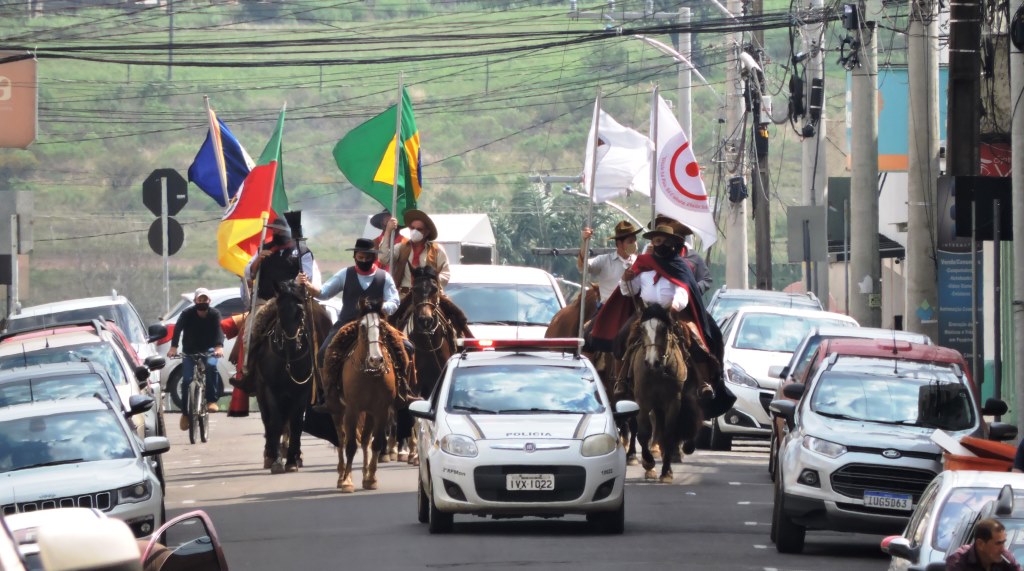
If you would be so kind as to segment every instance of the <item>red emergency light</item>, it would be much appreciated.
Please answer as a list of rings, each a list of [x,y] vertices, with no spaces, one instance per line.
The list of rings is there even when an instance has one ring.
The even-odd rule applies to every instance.
[[[578,353],[583,345],[583,338],[556,338],[534,339],[489,339],[461,338],[457,340],[457,345],[468,351],[497,350],[510,350],[525,351],[529,350],[550,351],[569,351]]]

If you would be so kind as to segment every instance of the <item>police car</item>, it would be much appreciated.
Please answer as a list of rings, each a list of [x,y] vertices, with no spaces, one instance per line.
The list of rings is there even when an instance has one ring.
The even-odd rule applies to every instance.
[[[580,339],[502,340],[464,339],[462,352],[450,358],[430,399],[411,403],[409,411],[420,420],[418,447],[421,459],[418,492],[418,519],[433,533],[451,532],[455,514],[470,514],[498,518],[531,516],[554,517],[581,513],[598,530],[609,533],[624,532],[624,484],[627,460],[616,429],[616,420],[638,413],[636,402],[620,400],[613,409],[592,363],[580,353]]]

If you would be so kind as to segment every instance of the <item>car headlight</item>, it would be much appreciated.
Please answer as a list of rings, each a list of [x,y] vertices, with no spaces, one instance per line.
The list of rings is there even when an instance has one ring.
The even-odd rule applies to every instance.
[[[756,380],[737,365],[733,364],[725,370],[725,379],[731,383],[757,389],[759,386]]]
[[[619,441],[618,439],[606,433],[588,436],[583,440],[581,448],[581,454],[585,457],[592,457],[605,455],[614,451],[618,445]]]
[[[125,487],[117,490],[118,498],[118,503],[136,503],[148,500],[152,495],[152,488],[150,482],[143,482]]]
[[[470,437],[454,434],[445,436],[441,440],[441,447],[442,451],[455,456],[466,457],[476,457],[478,454],[478,448],[474,440]]]
[[[802,441],[802,446],[807,449],[830,458],[836,458],[846,453],[847,449],[845,446],[811,436],[805,436]]]

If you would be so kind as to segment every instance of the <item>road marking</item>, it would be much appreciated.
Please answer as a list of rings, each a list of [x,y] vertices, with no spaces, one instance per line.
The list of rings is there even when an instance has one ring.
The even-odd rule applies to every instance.
[[[756,526],[759,524],[756,522],[751,522],[747,521],[749,522],[744,522],[744,525],[749,526]]]
[[[737,505],[751,505],[751,502],[749,501],[741,501],[737,502]]]
[[[195,502],[195,500],[183,500],[182,503],[185,504],[194,504]]]
[[[767,549],[768,547],[769,546],[765,545],[756,544],[752,546],[756,549]]]
[[[195,487],[195,484],[189,484],[181,486],[183,488],[191,488]]]

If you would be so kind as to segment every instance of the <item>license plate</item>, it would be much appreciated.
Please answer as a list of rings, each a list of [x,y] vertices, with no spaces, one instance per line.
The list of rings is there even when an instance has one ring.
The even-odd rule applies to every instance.
[[[868,507],[907,511],[911,511],[913,507],[912,503],[913,499],[911,494],[904,494],[873,491],[864,491],[864,505]]]
[[[553,474],[506,474],[506,487],[507,491],[553,491],[555,488],[555,480]]]

